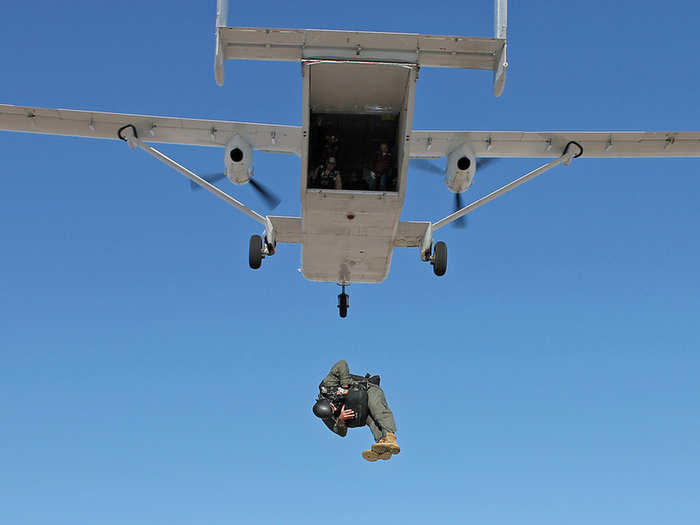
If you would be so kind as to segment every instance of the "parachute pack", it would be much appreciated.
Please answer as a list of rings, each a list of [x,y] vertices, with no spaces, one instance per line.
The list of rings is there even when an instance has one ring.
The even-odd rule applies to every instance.
[[[379,387],[380,381],[380,375],[371,376],[368,374],[361,376],[350,374],[352,382],[349,386],[348,393],[344,395],[338,394],[334,392],[328,392],[327,388],[323,386],[323,382],[319,385],[320,395],[332,402],[335,406],[339,407],[344,405],[346,409],[353,410],[355,414],[354,419],[345,421],[346,426],[351,428],[360,427],[365,425],[369,413],[368,404],[368,391],[370,383]]]

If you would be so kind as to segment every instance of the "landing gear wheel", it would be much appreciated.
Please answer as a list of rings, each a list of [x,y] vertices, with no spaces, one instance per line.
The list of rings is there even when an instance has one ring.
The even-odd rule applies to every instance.
[[[443,276],[446,272],[447,266],[447,250],[445,242],[440,241],[435,244],[431,261],[435,275],[439,276]]]
[[[342,287],[342,293],[338,295],[338,304],[339,314],[341,318],[347,317],[347,312],[349,305],[349,296],[345,292],[345,284]]]
[[[250,239],[249,246],[249,265],[251,269],[259,269],[261,265],[263,256],[263,241],[261,236],[257,235],[253,235]]]

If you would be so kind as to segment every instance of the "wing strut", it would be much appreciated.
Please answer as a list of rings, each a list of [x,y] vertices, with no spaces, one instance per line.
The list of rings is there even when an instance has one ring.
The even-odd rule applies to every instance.
[[[197,184],[238,209],[256,221],[268,227],[269,221],[264,217],[246,206],[242,203],[173,160],[158,150],[146,144],[139,139],[135,131],[135,127],[130,124],[119,129],[118,134],[119,138],[127,142],[132,150],[138,147],[169,166],[178,171]]]
[[[580,157],[583,153],[583,148],[576,142],[573,141],[568,143],[560,157],[528,173],[464,207],[448,216],[434,223],[428,231],[434,231],[453,222],[474,210],[530,180],[547,171],[561,164],[569,165],[573,158]]]

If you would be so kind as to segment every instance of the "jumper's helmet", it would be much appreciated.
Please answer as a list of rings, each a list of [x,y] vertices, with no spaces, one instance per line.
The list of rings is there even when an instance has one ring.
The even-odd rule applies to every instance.
[[[321,398],[317,400],[312,409],[314,414],[315,415],[320,418],[327,418],[332,416],[333,412],[331,405],[329,400]]]

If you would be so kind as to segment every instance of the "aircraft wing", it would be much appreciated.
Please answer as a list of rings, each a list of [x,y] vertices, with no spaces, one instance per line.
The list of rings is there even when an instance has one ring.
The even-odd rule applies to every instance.
[[[0,105],[0,130],[108,139],[119,139],[118,130],[123,126],[131,124],[135,127],[139,138],[148,143],[166,143],[203,146],[225,146],[234,135],[239,134],[256,150],[301,155],[301,127],[295,126],[275,125],[252,123],[206,120],[84,111],[25,107],[9,105]]]
[[[541,132],[483,131],[413,131],[410,140],[410,158],[438,158],[447,156],[450,152],[465,144],[479,157],[543,158],[560,156],[568,143],[572,141],[577,142],[583,149],[583,157],[599,158],[634,157],[700,157],[700,132]]]

